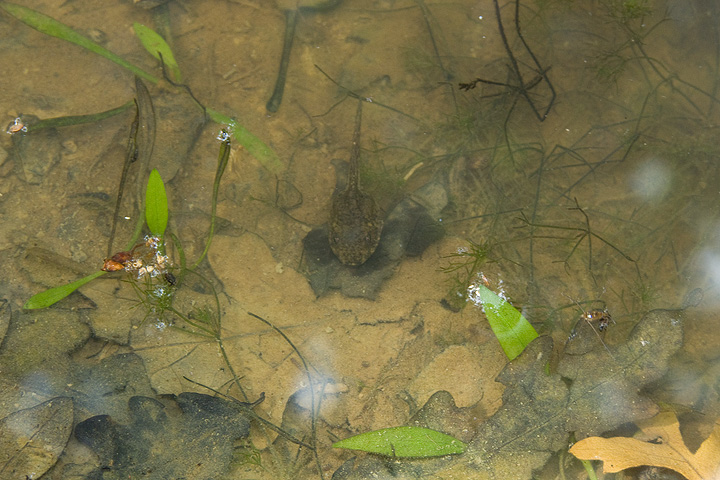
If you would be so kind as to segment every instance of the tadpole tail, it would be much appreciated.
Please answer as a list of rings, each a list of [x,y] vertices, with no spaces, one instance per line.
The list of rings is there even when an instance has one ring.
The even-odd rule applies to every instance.
[[[294,9],[285,11],[286,22],[283,48],[281,57],[280,66],[273,93],[266,105],[266,111],[273,113],[277,112],[282,102],[288,66],[298,18],[298,11]]]
[[[348,184],[347,188],[352,189],[357,189],[359,184],[359,168],[360,146],[360,139],[362,115],[362,107],[364,100],[359,98],[358,103],[355,120],[355,124],[352,142],[349,171]]]

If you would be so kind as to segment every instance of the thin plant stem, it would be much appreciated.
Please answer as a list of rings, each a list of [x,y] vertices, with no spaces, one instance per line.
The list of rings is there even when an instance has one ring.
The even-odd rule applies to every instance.
[[[267,320],[253,313],[248,312],[249,315],[259,320],[269,326],[281,336],[295,352],[298,356],[302,363],[306,374],[310,391],[311,409],[311,437],[315,446],[316,442],[316,414],[317,416],[314,393],[314,386],[307,362],[299,350],[283,331]],[[312,449],[321,478],[323,478],[323,472],[320,460],[316,449],[314,446]]]
[[[220,134],[221,144],[216,173],[213,186],[211,212],[210,227],[204,250],[191,269],[195,269],[202,261],[208,253],[214,235],[216,220],[216,216],[217,202],[220,182],[228,162],[231,149],[231,145],[230,136],[227,131],[223,129]]]

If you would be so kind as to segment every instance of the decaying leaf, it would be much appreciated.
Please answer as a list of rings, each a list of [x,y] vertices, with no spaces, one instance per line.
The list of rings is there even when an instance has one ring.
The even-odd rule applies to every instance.
[[[82,324],[76,313],[56,309],[30,314],[20,312],[14,313],[2,345],[0,352],[0,417],[4,417],[23,409],[34,406],[39,399],[72,396],[67,386],[70,381],[68,375],[70,368],[70,353],[83,344],[90,333],[86,325]],[[63,332],[52,336],[47,332]]]
[[[706,342],[706,354],[687,353],[674,359],[663,387],[655,397],[660,401],[670,404],[684,405],[693,411],[698,412],[705,418],[720,418],[720,359],[717,355],[717,345],[713,342]],[[702,320],[694,325],[693,329],[705,329],[709,322]],[[706,325],[698,326],[702,322]]]
[[[503,398],[504,406],[481,427],[475,441],[471,442],[467,452],[474,455],[473,466],[481,470],[492,471],[497,478],[529,478],[532,470],[544,464],[551,452],[561,449],[569,431],[574,431],[579,438],[607,431],[624,422],[639,420],[653,415],[656,411],[654,404],[638,394],[642,387],[660,378],[666,369],[669,359],[682,344],[682,324],[680,311],[657,310],[647,314],[636,326],[626,341],[608,350],[598,341],[595,349],[583,355],[563,357],[558,367],[559,376],[545,374],[545,368],[553,342],[536,340],[523,355],[506,367],[496,379],[508,387]],[[520,472],[517,465],[525,465]]]
[[[595,348],[581,355],[566,355],[559,363],[557,373],[547,373],[546,369],[553,347],[552,338],[545,336],[537,338],[514,360],[505,367],[496,380],[506,386],[502,407],[491,417],[479,426],[464,454],[446,463],[409,464],[408,469],[422,470],[423,474],[446,478],[501,479],[530,479],[534,469],[542,467],[553,452],[566,448],[568,433],[574,431],[578,437],[599,434],[626,422],[645,419],[656,414],[656,406],[638,393],[643,387],[659,379],[667,369],[668,360],[682,345],[682,310],[655,310],[644,316],[623,343],[607,349],[601,342],[595,342]],[[336,478],[345,479],[375,478],[384,479],[395,478],[396,465],[392,470],[378,462],[373,465],[366,463],[357,468],[349,464]],[[595,335],[591,329],[588,334]]]
[[[81,419],[98,414],[109,414],[117,422],[125,423],[130,419],[127,410],[128,400],[133,396],[154,394],[142,361],[140,357],[133,353],[121,353],[108,356],[98,361],[94,359],[84,359],[79,354],[75,356],[72,369],[68,381],[72,386],[68,394],[72,394],[77,418]]]
[[[127,425],[116,423],[107,414],[92,417],[77,425],[75,435],[79,441],[91,447],[99,457],[101,465],[93,474],[93,478],[112,479],[141,478],[151,471],[154,478],[183,478],[188,480],[214,478],[223,478],[229,468],[235,440],[249,435],[249,423],[242,413],[229,402],[220,398],[194,393],[183,393],[164,403],[152,397],[136,396],[131,398],[129,404],[131,423]]]
[[[7,479],[33,479],[41,477],[49,468],[53,466],[64,449],[72,432],[73,412],[73,404],[72,399],[65,397],[57,397],[34,407],[18,411],[4,418],[0,423],[0,478]]]
[[[683,339],[682,322],[682,310],[655,310],[645,315],[625,341],[607,350],[599,341],[593,350],[580,356],[565,355],[558,367],[558,373],[567,379],[572,379],[568,411],[563,415],[567,417],[567,430],[576,432],[577,438],[596,435],[609,430],[624,422],[632,422],[652,417],[659,411],[654,403],[639,394],[642,387],[660,379],[667,370],[670,357],[681,347]]]
[[[639,422],[640,429],[652,441],[648,442],[634,438],[624,437],[603,438],[599,437],[590,437],[577,442],[569,451],[581,460],[603,460],[603,472],[610,473],[638,466],[654,466],[668,468],[682,474],[689,480],[712,480],[720,477],[720,424],[716,424],[712,433],[694,454],[686,447],[681,435],[677,418],[673,412],[664,412],[645,422]]]

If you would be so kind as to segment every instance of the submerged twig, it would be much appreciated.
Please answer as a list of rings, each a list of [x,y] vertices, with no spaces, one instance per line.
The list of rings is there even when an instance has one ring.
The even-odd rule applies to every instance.
[[[286,9],[284,12],[285,18],[285,30],[283,40],[283,46],[278,73],[272,95],[266,105],[266,110],[272,114],[278,111],[282,102],[291,52],[298,20],[301,13],[309,13],[332,9],[339,4],[342,0],[322,0],[320,1],[315,1],[305,5],[299,2],[295,8]]]
[[[506,87],[517,92],[526,100],[539,121],[544,121],[552,108],[556,97],[555,89],[547,74],[551,67],[543,67],[523,36],[519,16],[519,0],[515,1],[514,23],[516,34],[522,43],[526,52],[534,64],[537,75],[527,83],[524,79],[518,61],[510,46],[503,24],[498,0],[493,0],[500,35],[509,60],[512,74],[517,80],[518,84],[512,84],[478,78],[470,82],[459,84],[459,89],[467,91],[475,88],[478,83],[482,83]],[[540,112],[528,92],[542,82],[545,83],[550,91],[550,99],[545,109]],[[510,109],[514,109],[515,101]]]
[[[432,15],[429,9],[423,0],[416,0],[417,3],[422,13],[424,21],[425,22],[432,45],[435,57],[438,64],[443,73],[444,81],[448,83],[453,80],[453,75],[445,68],[433,30],[430,22],[431,22]],[[449,89],[455,109],[456,111],[458,106],[455,91],[451,86]]]

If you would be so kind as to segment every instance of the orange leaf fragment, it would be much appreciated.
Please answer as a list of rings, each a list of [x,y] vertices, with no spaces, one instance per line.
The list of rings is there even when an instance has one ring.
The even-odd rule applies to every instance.
[[[720,478],[720,423],[716,424],[712,434],[708,437],[694,454],[686,447],[679,429],[679,423],[674,413],[664,412],[638,425],[641,429],[653,442],[645,442],[634,438],[622,437],[603,438],[599,437],[589,437],[578,442],[568,451],[581,460],[603,460],[603,473],[612,473],[629,468],[641,466],[654,466],[668,468],[680,473],[689,480],[712,480]]]

